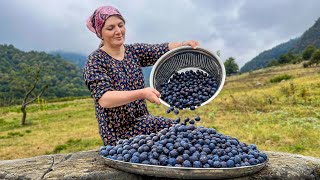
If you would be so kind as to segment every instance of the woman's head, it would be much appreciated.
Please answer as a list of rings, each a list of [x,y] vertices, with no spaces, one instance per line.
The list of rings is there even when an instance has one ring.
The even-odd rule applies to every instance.
[[[110,45],[121,45],[124,43],[125,35],[125,20],[117,9],[111,6],[104,6],[97,8],[94,12],[89,18],[86,23],[89,30],[95,33],[99,38],[103,40],[104,43],[110,43]]]
[[[125,39],[125,25],[123,20],[118,16],[114,15],[114,16],[109,17],[105,22],[103,27],[101,31],[101,36],[104,44],[108,44],[110,46],[120,46],[124,43]]]

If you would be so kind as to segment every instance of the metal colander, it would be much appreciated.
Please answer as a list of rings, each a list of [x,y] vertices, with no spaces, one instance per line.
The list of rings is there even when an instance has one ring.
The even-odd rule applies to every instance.
[[[224,65],[218,56],[206,49],[199,47],[195,49],[189,46],[184,46],[182,47],[176,48],[169,51],[160,57],[153,67],[150,76],[150,87],[154,88],[160,92],[161,88],[161,84],[168,82],[172,75],[177,72],[179,73],[190,70],[199,70],[204,72],[213,76],[218,85],[217,89],[213,96],[209,99],[201,104],[200,107],[208,103],[214,99],[218,95],[222,88],[224,84],[226,75]],[[171,106],[160,97],[160,102],[168,107]]]

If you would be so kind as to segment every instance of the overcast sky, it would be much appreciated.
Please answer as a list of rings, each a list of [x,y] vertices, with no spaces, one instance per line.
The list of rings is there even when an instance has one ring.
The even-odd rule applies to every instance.
[[[320,16],[320,0],[267,0],[263,1],[245,0],[228,0],[224,1],[218,0],[135,0],[121,1],[83,0],[0,0],[0,44],[12,44],[16,47],[25,51],[35,50],[40,51],[47,51],[62,50],[87,55],[98,47],[99,40],[93,33],[86,28],[85,21],[97,7],[104,5],[112,5],[118,8],[126,20],[126,43],[144,42],[149,43],[156,43],[194,39],[199,41],[203,47],[215,52],[220,49],[222,61],[233,56],[240,67],[263,51],[301,35],[306,30],[313,25]]]

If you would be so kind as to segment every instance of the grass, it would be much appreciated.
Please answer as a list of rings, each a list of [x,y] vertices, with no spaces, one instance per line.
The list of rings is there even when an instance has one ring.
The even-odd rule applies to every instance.
[[[218,132],[235,137],[249,144],[256,144],[259,149],[294,153],[317,157],[320,157],[320,67],[304,68],[300,65],[290,65],[288,66],[264,69],[236,76],[228,77],[225,85],[219,96],[207,105],[193,111],[181,111],[179,115],[181,118],[188,117],[192,118],[199,115],[202,119],[198,125],[216,128]],[[27,108],[28,125],[20,126],[21,117],[20,106],[0,107],[0,159],[15,159],[55,153],[66,153],[94,149],[102,145],[95,116],[92,98],[49,102],[45,104],[34,104]],[[176,118],[174,114],[165,114],[166,107],[162,105],[158,106],[148,103],[149,112],[155,115]],[[277,83],[270,83],[271,78],[282,76],[284,74],[294,77]]]
[[[40,106],[36,104],[32,105],[28,108],[27,120],[28,118],[28,125],[24,126],[20,125],[22,113],[15,111],[20,108],[16,106],[1,108],[0,111],[0,135],[1,139],[0,144],[0,155],[1,159],[13,159],[55,153],[65,153],[93,149],[102,145],[98,132],[98,126],[95,117],[93,102],[91,99],[87,98],[87,99],[50,103],[47,110],[35,110]],[[19,134],[14,136],[10,134]]]

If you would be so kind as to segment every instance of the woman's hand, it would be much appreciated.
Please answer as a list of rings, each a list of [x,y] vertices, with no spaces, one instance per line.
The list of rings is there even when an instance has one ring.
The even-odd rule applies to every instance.
[[[148,88],[144,88],[143,91],[143,95],[144,99],[146,99],[151,102],[154,103],[158,104],[159,106],[160,102],[160,99],[159,101],[160,94],[156,89],[149,87]]]
[[[184,46],[190,46],[195,49],[196,47],[200,45],[200,43],[198,41],[194,40],[186,40],[188,41],[177,42],[173,42],[169,43],[169,50],[179,47]]]

